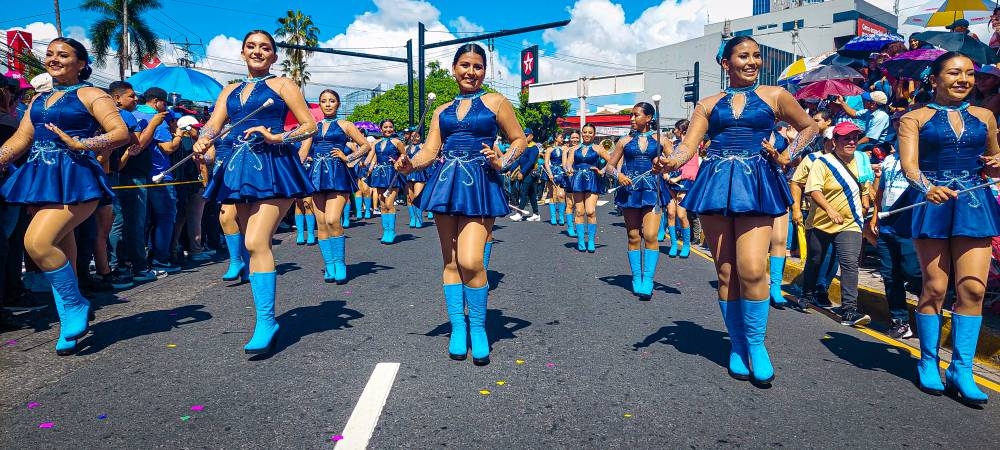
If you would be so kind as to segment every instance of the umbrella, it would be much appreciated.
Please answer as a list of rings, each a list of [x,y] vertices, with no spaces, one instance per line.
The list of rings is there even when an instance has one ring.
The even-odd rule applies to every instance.
[[[836,53],[821,61],[821,65],[852,67],[858,69],[866,67],[867,63],[865,59],[859,58],[855,58],[844,56],[838,53]]]
[[[23,74],[15,70],[9,70],[3,75],[6,77],[17,82],[19,89],[23,90],[32,88],[32,85],[25,78]]]
[[[860,94],[864,91],[856,85],[848,81],[842,80],[825,80],[809,84],[794,94],[795,98],[800,100],[809,99],[815,99],[822,100],[831,95],[847,96]]]
[[[822,55],[811,57],[802,58],[797,60],[783,70],[776,81],[780,84],[793,83],[797,82],[799,76],[822,66],[821,61],[835,53],[829,52]]]
[[[842,55],[855,58],[865,58],[871,53],[880,51],[887,45],[894,42],[903,42],[903,38],[899,36],[891,34],[868,34],[853,38],[837,51]]]
[[[310,113],[318,125],[325,116],[321,110],[319,104],[313,103],[308,103]],[[287,131],[295,128],[299,123],[295,117],[291,110],[289,110],[284,121],[284,130]]]
[[[159,87],[169,93],[179,93],[183,99],[201,102],[214,102],[222,90],[223,86],[213,78],[194,69],[182,67],[161,66],[154,69],[144,70],[126,79],[132,85],[136,92],[140,93],[152,87]]]
[[[890,76],[914,79],[920,79],[923,71],[939,56],[945,53],[945,50],[933,48],[923,48],[902,53],[885,61],[882,66]]]
[[[843,66],[824,66],[807,73],[802,76],[799,83],[803,85],[820,81],[829,80],[845,80],[849,81],[856,80],[864,80],[864,77],[856,70],[852,68]]]
[[[923,6],[914,14],[907,18],[904,25],[914,25],[926,27],[942,27],[950,25],[957,19],[966,19],[971,25],[988,23],[992,12],[996,5],[995,1],[979,0],[932,0]]]
[[[374,123],[366,121],[361,122],[355,122],[355,126],[360,130],[364,132],[373,133],[378,133],[382,130]]]
[[[968,56],[974,61],[980,64],[991,64],[1000,60],[997,56],[996,51],[984,43],[966,33],[931,31],[927,31],[913,34],[914,39],[931,44],[948,51],[954,51],[962,53]]]

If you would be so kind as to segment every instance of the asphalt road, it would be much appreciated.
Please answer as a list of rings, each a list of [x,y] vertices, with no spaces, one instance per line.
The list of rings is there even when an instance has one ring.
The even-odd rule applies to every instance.
[[[728,378],[725,367],[728,344],[713,288],[714,274],[710,261],[693,254],[688,260],[661,258],[653,301],[641,302],[630,295],[622,220],[602,206],[597,254],[579,254],[561,227],[499,220],[490,271],[491,292],[488,319],[492,363],[484,368],[447,359],[448,327],[439,280],[440,259],[435,228],[401,229],[396,245],[380,246],[378,220],[352,225],[346,247],[351,281],[343,287],[322,282],[318,247],[295,246],[293,234],[279,235],[275,251],[279,268],[277,310],[282,331],[275,355],[250,358],[241,351],[252,330],[253,312],[249,286],[220,281],[224,261],[185,271],[98,301],[97,319],[76,356],[57,357],[52,349],[56,331],[41,320],[37,328],[0,335],[0,448],[347,448],[350,440],[335,441],[356,409],[378,412],[378,404],[357,404],[378,362],[400,364],[368,447],[372,448],[748,448],[771,447],[800,448],[1000,448],[1000,405],[973,410],[949,398],[924,395],[913,386],[915,360],[907,353],[815,313],[772,310],[767,342],[778,375],[771,390]]]

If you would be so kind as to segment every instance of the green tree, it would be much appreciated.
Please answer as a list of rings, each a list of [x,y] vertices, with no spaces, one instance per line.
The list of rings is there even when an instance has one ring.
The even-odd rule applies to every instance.
[[[519,95],[519,101],[520,105],[516,110],[519,114],[519,119],[524,126],[532,129],[536,142],[543,142],[555,135],[559,128],[557,122],[558,118],[567,116],[570,110],[570,103],[565,100],[528,104],[528,91],[522,91]]]
[[[283,39],[286,44],[315,47],[319,42],[318,34],[320,30],[313,22],[310,16],[305,15],[299,10],[288,10],[285,17],[278,18],[279,27],[275,31],[275,38]],[[310,74],[306,69],[308,65],[305,60],[313,53],[305,50],[285,48],[286,59],[282,62],[283,73],[288,76],[301,88],[309,81]]]
[[[98,13],[101,17],[90,26],[87,32],[88,37],[92,42],[92,50],[97,66],[104,67],[110,55],[114,54],[118,55],[120,79],[124,80],[126,71],[125,44],[125,36],[122,25],[124,0],[84,0],[80,5],[81,10]],[[157,55],[160,50],[158,36],[143,18],[146,14],[161,7],[159,0],[127,0],[129,48],[129,59],[141,68],[141,59],[147,55]]]

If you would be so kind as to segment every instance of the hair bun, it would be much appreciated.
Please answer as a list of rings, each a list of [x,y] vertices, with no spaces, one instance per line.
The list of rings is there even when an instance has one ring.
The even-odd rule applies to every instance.
[[[80,72],[79,76],[79,80],[82,81],[86,81],[91,75],[93,71],[92,67],[88,64],[84,66],[84,67]]]

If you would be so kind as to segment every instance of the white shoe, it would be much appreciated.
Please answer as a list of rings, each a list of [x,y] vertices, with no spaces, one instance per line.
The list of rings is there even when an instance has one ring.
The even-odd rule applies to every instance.
[[[509,219],[513,221],[519,221],[523,220],[523,216],[519,213],[512,214],[514,215],[509,216]]]
[[[538,214],[534,214],[528,218],[527,219],[528,222],[540,222],[541,220],[540,216]]]

